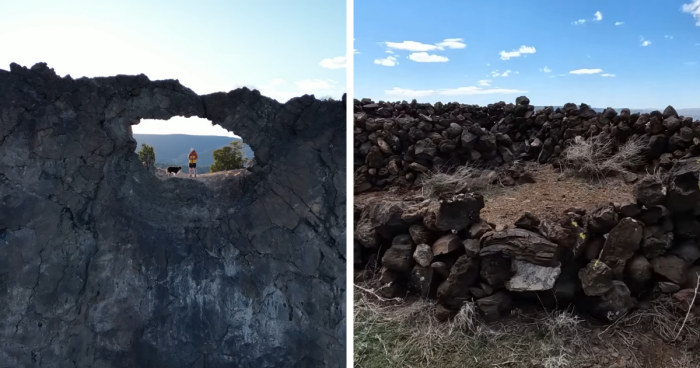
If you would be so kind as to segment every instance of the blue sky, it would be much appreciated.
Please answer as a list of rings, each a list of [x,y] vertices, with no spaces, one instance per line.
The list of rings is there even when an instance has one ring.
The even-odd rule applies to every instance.
[[[331,96],[339,99],[346,90],[346,4],[344,0],[310,0],[144,1],[123,0],[105,1],[14,1],[0,0],[0,69],[8,70],[11,62],[26,66],[45,61],[60,75],[70,74],[73,78],[143,73],[151,79],[179,79],[181,83],[200,94],[231,90],[243,86],[258,88],[265,95],[285,102],[290,98],[312,92],[318,97]],[[199,119],[174,118],[169,121],[135,125],[134,133],[169,133],[231,135],[220,127],[212,127],[209,122],[195,124]]]
[[[382,1],[354,0],[354,97],[388,101],[410,100],[414,98],[421,102],[456,101],[481,105],[500,101],[513,102],[517,96],[527,95],[533,105],[561,105],[567,102],[586,103],[598,107],[662,108],[670,104],[678,108],[700,107],[700,0],[613,0],[596,0],[578,1],[544,0],[529,2],[510,0],[438,1],[394,0]]]

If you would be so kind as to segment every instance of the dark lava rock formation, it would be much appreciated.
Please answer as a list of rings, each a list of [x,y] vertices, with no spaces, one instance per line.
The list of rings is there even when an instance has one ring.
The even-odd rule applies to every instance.
[[[647,176],[634,186],[634,201],[602,204],[592,211],[572,207],[563,213],[542,218],[527,212],[511,226],[499,226],[480,219],[480,212],[484,205],[482,196],[465,190],[448,198],[432,198],[401,201],[376,199],[364,206],[355,204],[354,274],[358,280],[376,280],[377,293],[386,298],[405,297],[408,293],[438,300],[439,306],[435,316],[443,320],[455,315],[467,303],[473,303],[487,322],[508,316],[512,308],[540,307],[569,309],[585,313],[604,322],[614,322],[635,308],[666,294],[672,294],[680,311],[687,312],[700,276],[700,158],[689,158],[676,161],[668,175],[663,177]],[[452,227],[438,227],[440,217]],[[468,211],[454,211],[455,207],[469,208]],[[459,229],[456,224],[469,224]]]
[[[175,80],[151,81],[144,75],[76,79],[58,76],[43,62],[28,69],[12,63],[10,71],[0,70],[0,317],[0,367],[345,367],[345,225],[346,221],[345,152],[345,101],[323,102],[307,95],[281,104],[246,88],[200,96]],[[243,137],[255,152],[255,163],[243,179],[235,177],[220,190],[190,179],[159,180],[138,161],[130,127],[143,119],[167,119],[177,116],[206,118]]]
[[[447,166],[469,165],[488,168],[510,165],[519,160],[559,165],[562,152],[573,143],[578,136],[587,139],[595,136],[602,142],[611,142],[610,148],[615,150],[631,139],[639,140],[645,149],[646,161],[650,166],[668,169],[678,160],[700,156],[700,121],[678,115],[671,105],[662,112],[633,113],[627,108],[616,111],[613,107],[597,113],[589,105],[568,103],[560,108],[546,107],[536,111],[528,98],[522,95],[516,99],[515,104],[502,102],[483,106],[454,103],[418,103],[415,99],[411,102],[374,102],[370,99],[354,100],[354,163],[355,193],[381,189],[390,186],[420,186],[422,176],[431,169]]]

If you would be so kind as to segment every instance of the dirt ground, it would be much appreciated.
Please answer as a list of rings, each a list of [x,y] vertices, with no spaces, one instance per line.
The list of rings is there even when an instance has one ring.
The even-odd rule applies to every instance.
[[[480,192],[485,197],[485,207],[481,212],[482,219],[495,224],[511,225],[526,211],[539,216],[558,215],[568,208],[577,207],[589,210],[610,202],[616,202],[623,203],[633,199],[632,190],[634,184],[629,184],[620,179],[607,179],[603,181],[593,181],[563,175],[549,165],[543,166],[538,165],[527,168],[533,175],[535,183],[520,184],[513,187],[506,187],[496,186]],[[405,200],[409,201],[421,199],[421,189],[410,189],[392,188],[386,191],[362,193],[355,195],[354,200],[356,204],[363,206],[371,202],[379,200]]]
[[[546,166],[532,167],[530,171],[535,179],[535,183],[528,183],[508,188],[499,188],[483,193],[485,200],[485,207],[481,212],[482,218],[491,223],[507,225],[512,224],[526,211],[539,216],[552,215],[558,215],[568,208],[577,207],[587,210],[592,210],[601,205],[613,202],[624,203],[633,199],[632,190],[634,184],[628,184],[620,179],[607,179],[603,182],[592,182],[588,180],[563,175],[548,165]]]

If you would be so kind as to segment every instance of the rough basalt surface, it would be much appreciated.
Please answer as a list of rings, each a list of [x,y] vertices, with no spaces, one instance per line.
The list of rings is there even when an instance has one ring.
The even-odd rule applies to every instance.
[[[602,142],[609,142],[613,152],[630,139],[636,139],[645,149],[645,162],[650,166],[668,169],[677,161],[700,155],[700,122],[690,117],[679,116],[673,107],[669,106],[662,112],[634,113],[625,108],[618,111],[610,107],[599,113],[586,104],[568,103],[559,108],[547,107],[537,110],[526,96],[516,98],[515,104],[500,102],[484,106],[450,103],[387,102],[375,102],[369,99],[354,100],[354,192],[358,193],[393,186],[419,186],[425,173],[444,167],[453,167],[468,164],[474,167],[496,168],[508,166],[519,160],[562,165],[562,152],[579,137],[587,139],[594,137]]]
[[[512,308],[569,308],[610,323],[663,294],[672,294],[687,311],[688,293],[695,289],[700,272],[700,158],[694,157],[676,161],[666,176],[649,176],[634,185],[634,201],[606,203],[590,211],[574,207],[541,218],[527,211],[512,225],[496,225],[479,218],[484,205],[482,196],[475,193],[449,193],[455,198],[482,198],[481,204],[468,211],[444,211],[445,222],[455,224],[468,224],[466,229],[455,230],[453,226],[442,228],[435,226],[435,212],[446,203],[440,196],[407,195],[404,202],[387,200],[377,195],[372,201],[355,203],[355,275],[358,280],[372,280],[378,294],[386,298],[406,297],[409,293],[437,300],[440,306],[435,317],[444,320],[457,314],[468,303],[473,303],[486,321],[507,317]]]
[[[150,81],[145,75],[74,79],[58,76],[42,62],[28,69],[12,63],[10,71],[0,70],[0,317],[0,367],[345,367],[345,211],[345,101],[323,102],[307,95],[281,104],[246,88],[200,96],[174,80]],[[203,117],[243,137],[255,153],[255,163],[242,180],[235,176],[223,191],[189,179],[159,179],[139,163],[130,127],[143,119],[168,119],[174,116]]]

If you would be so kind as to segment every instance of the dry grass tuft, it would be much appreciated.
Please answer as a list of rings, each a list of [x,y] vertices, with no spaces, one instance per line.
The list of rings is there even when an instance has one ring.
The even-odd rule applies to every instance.
[[[398,299],[386,300],[380,298],[371,290],[356,286],[354,314],[354,355],[355,367],[425,367],[429,366],[478,368],[487,367],[534,367],[549,368],[574,367],[584,343],[585,330],[581,325],[581,320],[566,311],[534,316],[521,315],[514,317],[528,322],[488,325],[480,317],[474,303],[466,303],[452,320],[440,323],[434,316],[436,305],[435,301],[419,300],[411,302]]]
[[[388,300],[380,297],[372,289],[356,286],[354,305],[354,366],[366,368],[383,367],[455,367],[478,368],[509,367],[530,368],[597,367],[690,368],[698,366],[694,353],[683,350],[700,339],[700,319],[691,313],[688,318],[675,307],[670,297],[662,298],[648,308],[631,313],[605,329],[589,327],[585,321],[570,311],[524,313],[515,309],[511,317],[490,326],[483,321],[473,303],[466,303],[453,319],[447,322],[438,322],[434,316],[437,304],[433,301],[421,300],[410,301],[397,298]],[[680,339],[673,340],[685,321]],[[659,336],[668,342],[659,341]]]
[[[562,152],[562,165],[566,171],[574,175],[579,176],[600,179],[613,175],[629,173],[631,169],[644,164],[646,160],[645,156],[646,144],[642,137],[633,137],[616,149],[615,141],[608,137],[600,135],[586,139],[577,136],[574,143]]]
[[[463,165],[455,168],[447,167],[435,168],[422,176],[422,180],[423,198],[438,197],[445,194],[455,194],[467,191],[481,191],[490,189],[500,183],[499,177],[494,171],[481,169],[470,165]]]

